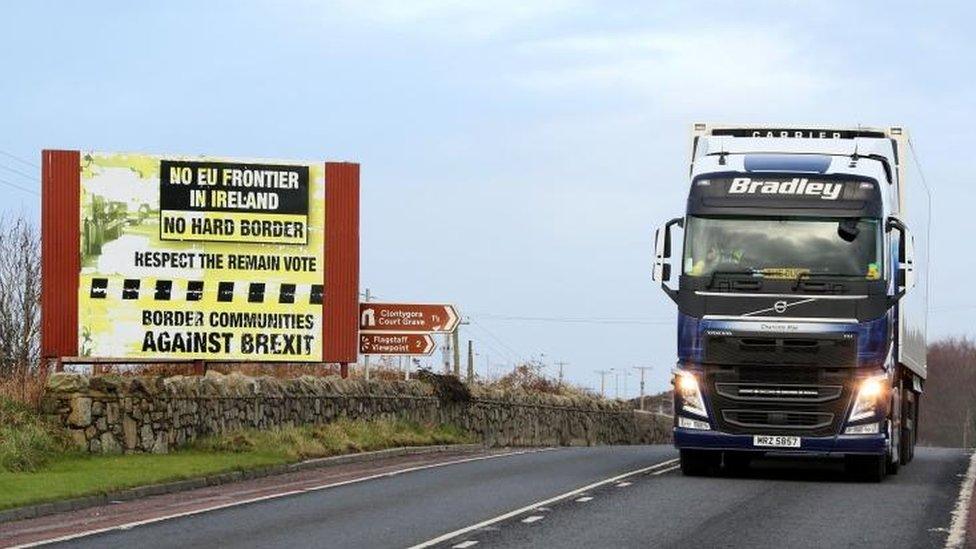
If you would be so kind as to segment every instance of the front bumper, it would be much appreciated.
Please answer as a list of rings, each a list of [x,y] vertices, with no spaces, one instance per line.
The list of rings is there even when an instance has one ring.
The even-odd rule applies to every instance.
[[[673,431],[675,447],[679,449],[694,449],[751,451],[772,453],[805,454],[831,454],[835,455],[858,454],[869,454],[874,455],[885,454],[887,449],[887,438],[884,434],[866,435],[841,435],[826,437],[801,437],[800,448],[780,448],[758,447],[753,445],[753,436],[681,428],[675,427]]]

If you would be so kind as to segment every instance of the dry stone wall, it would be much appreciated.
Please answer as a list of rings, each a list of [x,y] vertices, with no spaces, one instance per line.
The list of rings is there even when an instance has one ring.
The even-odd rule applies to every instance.
[[[269,429],[330,422],[338,418],[363,419],[387,418],[439,424],[452,424],[477,434],[488,446],[524,446],[626,444],[667,441],[671,422],[640,416],[622,405],[598,399],[526,394],[509,394],[475,389],[471,400],[453,402],[437,397],[431,385],[418,381],[370,381],[308,376],[289,380],[210,372],[205,376],[184,376],[143,378],[93,377],[77,374],[54,374],[49,380],[43,403],[44,412],[67,429],[78,446],[94,453],[145,452],[163,453],[204,436],[246,429]]]

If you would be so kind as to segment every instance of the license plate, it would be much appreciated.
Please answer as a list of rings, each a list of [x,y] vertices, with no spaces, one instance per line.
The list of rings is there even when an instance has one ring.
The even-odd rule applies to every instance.
[[[753,445],[757,447],[797,448],[801,445],[801,437],[790,436],[754,435],[753,440]]]

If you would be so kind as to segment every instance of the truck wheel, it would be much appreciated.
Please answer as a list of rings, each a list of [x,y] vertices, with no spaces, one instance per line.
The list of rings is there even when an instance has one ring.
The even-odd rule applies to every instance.
[[[722,453],[715,451],[682,449],[680,452],[680,464],[683,475],[688,476],[703,476],[711,473],[717,468],[720,463]]]
[[[914,448],[917,436],[917,419],[918,415],[917,410],[917,396],[912,390],[903,390],[902,405],[902,426],[900,450],[900,455],[901,463],[908,464],[914,458]]]
[[[888,459],[886,455],[883,454],[878,456],[870,455],[850,455],[846,457],[846,468],[847,472],[864,481],[876,483],[880,482],[885,478]]]

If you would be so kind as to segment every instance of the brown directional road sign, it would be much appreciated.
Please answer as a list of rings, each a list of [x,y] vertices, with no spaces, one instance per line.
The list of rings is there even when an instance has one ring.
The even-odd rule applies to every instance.
[[[368,302],[360,304],[360,332],[394,332],[433,333],[449,333],[455,330],[460,322],[460,318],[454,306],[445,304],[421,304]]]
[[[406,333],[392,333],[383,332],[379,333],[360,333],[360,353],[365,355],[370,354],[397,355],[430,355],[436,346],[433,339],[429,334]]]

